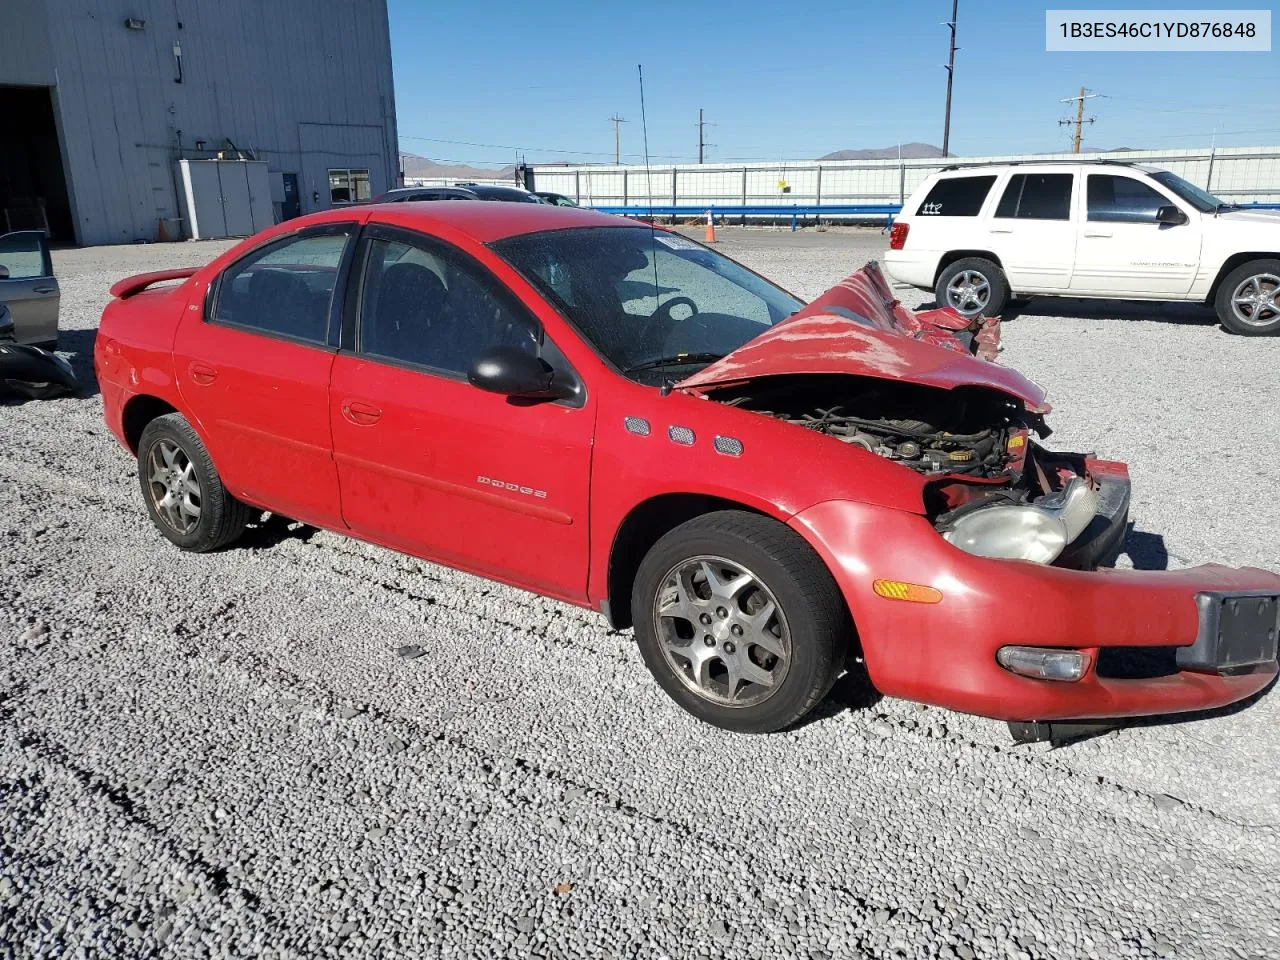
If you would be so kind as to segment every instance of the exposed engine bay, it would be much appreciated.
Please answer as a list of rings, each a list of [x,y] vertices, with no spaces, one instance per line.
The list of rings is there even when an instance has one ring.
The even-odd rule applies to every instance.
[[[923,508],[941,535],[959,549],[981,556],[1087,568],[1111,561],[1123,534],[1129,495],[1128,476],[1093,477],[1085,454],[1051,452],[1037,445],[1029,434],[1049,435],[1042,414],[1030,412],[1022,401],[1000,391],[978,386],[948,390],[912,382],[844,375],[775,376],[717,390],[714,399],[819,432],[841,442],[855,445],[929,477]]]
[[[1024,457],[1028,429],[1043,437],[1050,433],[1041,416],[1027,412],[1021,401],[982,386],[947,390],[910,382],[854,376],[821,376],[782,376],[716,391],[715,399],[805,427],[857,446],[925,474],[960,474],[983,478],[1003,476]]]

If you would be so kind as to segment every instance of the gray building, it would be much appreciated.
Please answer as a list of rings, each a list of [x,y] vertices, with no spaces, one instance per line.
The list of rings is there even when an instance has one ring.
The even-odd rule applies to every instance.
[[[181,237],[180,161],[217,158],[265,160],[276,220],[364,198],[396,185],[398,151],[386,0],[5,0],[0,6],[0,231],[46,225],[54,239],[88,245]]]

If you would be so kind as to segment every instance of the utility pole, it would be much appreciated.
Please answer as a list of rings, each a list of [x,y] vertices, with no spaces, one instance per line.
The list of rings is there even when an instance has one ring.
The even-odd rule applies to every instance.
[[[1084,116],[1084,104],[1086,100],[1096,97],[1097,93],[1088,93],[1086,89],[1082,84],[1078,96],[1066,98],[1059,101],[1065,103],[1076,102],[1077,106],[1076,116],[1074,120],[1061,118],[1058,122],[1060,126],[1074,123],[1073,154],[1079,154],[1082,140],[1082,127],[1085,122],[1094,123],[1097,118],[1091,117],[1086,120]]]
[[[624,118],[616,114],[608,119],[614,124],[615,132],[615,165],[620,165],[620,124],[627,121]]]
[[[705,148],[704,131],[705,125],[703,108],[699,108],[698,133],[698,164],[704,163],[704,152]]]
[[[956,34],[958,7],[958,0],[952,0],[952,12],[951,19],[944,25],[948,27],[950,32],[949,53],[948,63],[944,66],[947,72],[946,101],[942,153],[943,157],[949,157],[949,138],[951,118],[951,108],[956,46]]]

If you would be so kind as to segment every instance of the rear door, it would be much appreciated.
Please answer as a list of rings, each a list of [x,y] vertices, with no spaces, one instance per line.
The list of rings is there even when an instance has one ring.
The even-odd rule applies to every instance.
[[[1186,209],[1150,182],[1125,174],[1086,173],[1085,217],[1081,225],[1071,289],[1088,295],[1101,293],[1139,297],[1186,296],[1197,273],[1203,232],[1200,212]],[[1181,224],[1161,224],[1156,217],[1160,207],[1171,205],[1182,209],[1188,220]]]
[[[14,322],[17,341],[21,343],[51,345],[57,341],[60,292],[53,271],[47,236],[44,231],[15,231],[0,237],[0,301],[8,305]]]
[[[1016,168],[1006,182],[988,224],[991,249],[1000,259],[1012,291],[1016,293],[1061,292],[1069,287],[1076,242],[1076,229],[1073,222],[1074,194],[1078,178],[1071,172],[1030,170],[1019,172]]]
[[[180,390],[190,412],[197,418],[217,467],[230,491],[246,500],[298,520],[328,527],[343,526],[328,411],[329,379],[337,344],[340,312],[334,295],[347,271],[358,226],[352,222],[311,228],[270,242],[228,266],[214,282],[204,302],[204,313],[189,308],[179,328],[174,347],[174,364]]]
[[[345,521],[354,532],[390,546],[577,602],[585,599],[588,555],[588,492],[595,410],[585,392],[574,401],[521,402],[471,386],[465,376],[475,358],[490,346],[507,345],[537,353],[560,370],[568,366],[535,317],[498,277],[458,248],[418,233],[370,225],[352,284],[362,292],[353,312],[350,340],[333,364],[331,418]]]

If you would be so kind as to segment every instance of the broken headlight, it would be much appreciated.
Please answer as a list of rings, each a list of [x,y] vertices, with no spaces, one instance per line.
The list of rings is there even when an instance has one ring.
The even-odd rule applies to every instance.
[[[1045,564],[1052,563],[1084,530],[1097,512],[1098,494],[1087,480],[1078,477],[1071,480],[1064,488],[1033,503],[1014,503],[1006,501],[976,507],[949,520],[943,533],[944,538],[958,548],[978,556],[1003,559],[1019,559]]]

